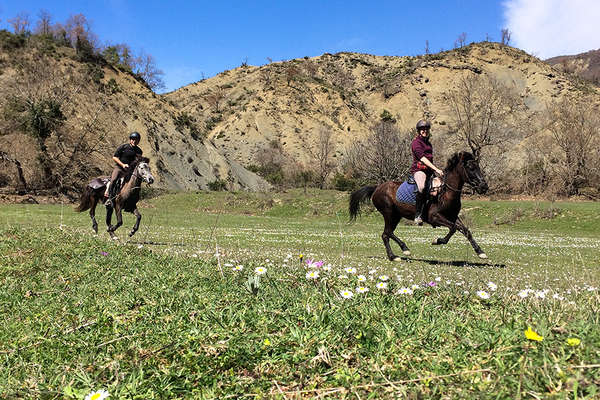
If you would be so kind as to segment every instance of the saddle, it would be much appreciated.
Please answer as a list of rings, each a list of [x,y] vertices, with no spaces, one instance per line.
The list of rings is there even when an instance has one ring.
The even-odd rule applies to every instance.
[[[414,204],[416,203],[416,194],[418,190],[416,183],[414,180],[413,176],[409,176],[407,180],[400,185],[396,193],[396,200],[403,203]],[[427,199],[426,208],[430,202],[434,201],[439,193],[442,185],[442,180],[438,177],[428,177],[425,184],[425,188],[424,192],[428,194]]]

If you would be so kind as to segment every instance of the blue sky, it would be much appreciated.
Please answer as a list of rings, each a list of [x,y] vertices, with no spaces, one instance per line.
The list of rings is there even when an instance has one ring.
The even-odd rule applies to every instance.
[[[83,13],[92,23],[92,29],[103,43],[127,43],[135,50],[142,50],[154,56],[158,67],[164,71],[168,91],[236,67],[246,60],[251,65],[264,65],[269,58],[275,61],[346,51],[398,56],[423,54],[427,40],[431,52],[451,49],[460,33],[466,33],[466,41],[499,40],[501,28],[508,27],[512,33],[511,44],[543,58],[564,54],[574,54],[600,47],[597,23],[600,18],[600,0],[449,0],[424,2],[404,1],[326,1],[322,0],[292,1],[159,1],[155,0],[137,1],[116,0],[74,1],[55,0],[51,2],[38,0],[0,1],[0,26],[8,28],[7,20],[24,11],[35,21],[41,8],[49,11],[55,21],[63,22],[72,14]]]

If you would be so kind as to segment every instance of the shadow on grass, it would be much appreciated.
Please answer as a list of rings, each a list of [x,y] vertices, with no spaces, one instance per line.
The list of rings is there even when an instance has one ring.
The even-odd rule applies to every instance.
[[[472,261],[460,260],[447,261],[427,259],[406,257],[400,257],[401,261],[416,262],[421,262],[436,266],[441,265],[459,267],[470,267],[483,268],[487,267],[496,268],[506,268],[505,264],[494,263],[488,262],[476,262]],[[388,259],[385,257],[377,256],[373,256],[368,258],[379,259]]]
[[[506,264],[500,264],[488,262],[477,262],[460,260],[448,261],[431,260],[425,259],[405,258],[401,258],[404,260],[420,261],[432,265],[443,265],[459,267],[474,267],[481,268],[485,267],[500,268],[506,268]]]

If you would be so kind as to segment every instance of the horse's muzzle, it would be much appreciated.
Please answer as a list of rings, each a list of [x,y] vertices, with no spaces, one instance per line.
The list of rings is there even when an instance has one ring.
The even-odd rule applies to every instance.
[[[147,183],[149,184],[153,184],[154,182],[154,178],[150,176],[150,177],[147,178]]]
[[[488,190],[489,188],[486,182],[482,182],[475,188],[478,194],[485,194]]]

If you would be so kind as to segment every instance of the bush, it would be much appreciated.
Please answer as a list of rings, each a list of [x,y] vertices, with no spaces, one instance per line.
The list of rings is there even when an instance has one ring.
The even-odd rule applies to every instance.
[[[194,117],[190,115],[185,112],[181,112],[178,116],[174,118],[174,123],[178,131],[182,133],[187,129],[189,130],[190,134],[194,140],[201,140],[204,138],[205,134],[202,133],[199,128]]]
[[[333,179],[332,183],[335,189],[341,191],[352,191],[356,189],[360,186],[360,182],[356,178],[348,177],[338,172]]]
[[[214,191],[222,191],[226,190],[227,184],[226,180],[216,179],[213,181],[208,183],[208,186],[209,190]]]
[[[5,30],[0,30],[0,45],[3,50],[9,51],[17,49],[24,47],[26,43],[26,39],[25,35],[19,35],[13,34]]]

